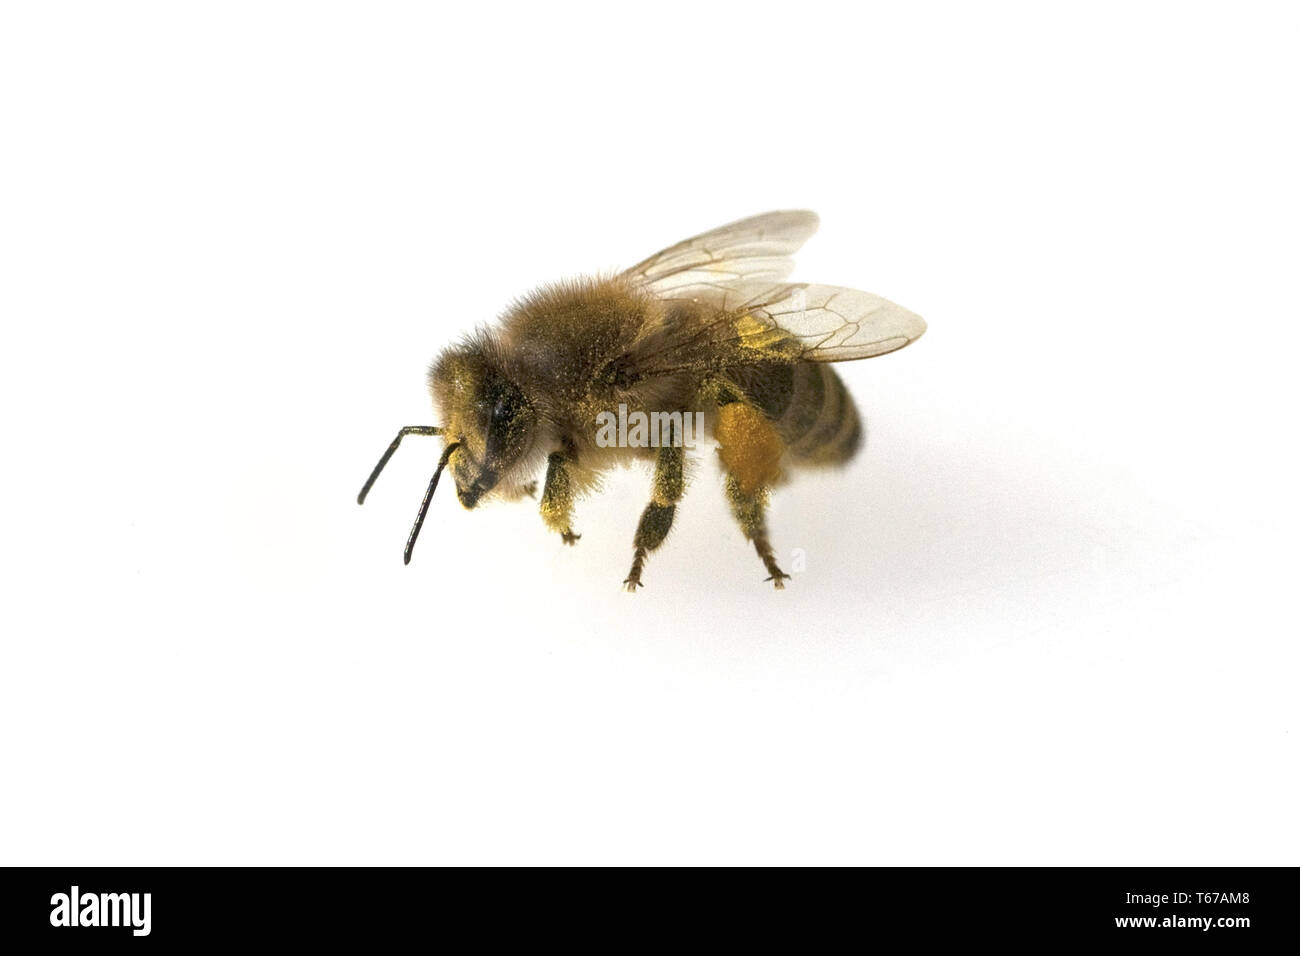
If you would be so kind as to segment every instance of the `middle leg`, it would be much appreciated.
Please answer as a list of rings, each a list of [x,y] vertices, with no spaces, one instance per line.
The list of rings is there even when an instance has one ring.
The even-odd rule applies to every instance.
[[[633,593],[642,584],[641,577],[647,555],[661,545],[670,531],[675,513],[675,506],[682,496],[684,488],[684,476],[685,448],[678,442],[675,427],[668,445],[660,448],[654,473],[652,498],[642,514],[634,540],[634,557],[631,569],[623,584],[626,590]]]

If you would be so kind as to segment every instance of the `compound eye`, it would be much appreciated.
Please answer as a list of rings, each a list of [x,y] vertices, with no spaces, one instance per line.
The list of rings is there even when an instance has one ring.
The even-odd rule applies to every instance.
[[[493,425],[503,425],[508,423],[513,416],[513,408],[508,399],[503,397],[496,402],[491,413],[491,420]]]

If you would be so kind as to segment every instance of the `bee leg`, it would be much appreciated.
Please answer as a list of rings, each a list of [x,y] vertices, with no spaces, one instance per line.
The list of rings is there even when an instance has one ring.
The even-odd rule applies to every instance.
[[[568,467],[574,460],[570,453],[558,451],[551,454],[548,459],[548,467],[540,504],[540,512],[548,527],[559,533],[564,544],[573,546],[581,536],[572,531],[571,523],[575,497]]]
[[[684,447],[678,443],[675,427],[670,444],[660,448],[653,480],[652,499],[643,512],[634,539],[634,557],[631,569],[623,584],[626,591],[633,592],[642,585],[641,576],[647,554],[661,546],[671,529],[676,505],[684,492]]]
[[[772,424],[761,411],[742,401],[725,401],[720,404],[716,434],[719,444],[719,455],[726,473],[726,494],[743,533],[753,544],[776,589],[782,589],[788,576],[777,565],[768,537],[765,519],[769,488],[781,477],[780,461],[785,450],[784,445]]]
[[[753,544],[770,576],[764,580],[772,581],[776,589],[784,589],[784,580],[791,577],[782,571],[777,564],[768,536],[765,519],[768,492],[765,488],[754,494],[746,494],[734,474],[726,477],[726,492],[734,514],[744,534]]]

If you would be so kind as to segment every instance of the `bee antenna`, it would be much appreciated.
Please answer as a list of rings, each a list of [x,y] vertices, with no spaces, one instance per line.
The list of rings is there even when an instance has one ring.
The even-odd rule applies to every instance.
[[[408,538],[404,552],[404,564],[409,564],[415,543],[424,522],[430,503],[439,481],[441,475],[452,453],[459,448],[461,443],[454,442],[446,446],[428,486],[415,521]]]
[[[403,437],[409,434],[435,436],[441,434],[442,428],[435,426],[406,426],[401,429],[382,456],[370,475],[357,497],[357,504],[363,504],[365,499],[379,475],[399,446]]]

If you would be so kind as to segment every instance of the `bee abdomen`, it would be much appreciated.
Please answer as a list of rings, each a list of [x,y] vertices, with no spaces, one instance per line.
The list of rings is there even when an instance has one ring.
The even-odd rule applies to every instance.
[[[799,362],[793,366],[790,401],[775,424],[793,458],[812,464],[840,464],[849,461],[862,444],[863,432],[862,423],[848,390],[830,365],[825,363]]]

